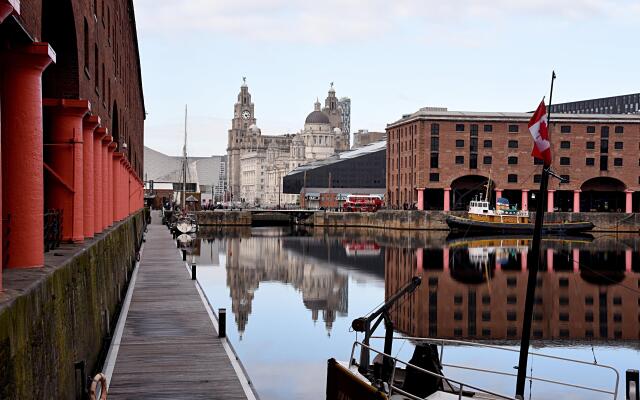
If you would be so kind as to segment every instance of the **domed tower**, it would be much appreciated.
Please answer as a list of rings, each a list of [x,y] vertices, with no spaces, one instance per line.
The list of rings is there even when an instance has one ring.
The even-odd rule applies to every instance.
[[[244,144],[244,141],[247,135],[249,126],[257,124],[254,112],[254,105],[251,101],[251,95],[249,92],[245,76],[243,80],[234,108],[234,116],[232,120],[232,126],[228,133],[228,141],[227,154],[228,166],[227,173],[228,185],[232,200],[236,201],[240,199],[240,154]]]
[[[336,93],[333,82],[331,82],[327,97],[325,100],[325,106],[322,111],[329,117],[330,123],[332,129],[337,128],[341,128],[341,134],[340,139],[337,143],[336,150],[337,152],[349,150],[350,141],[349,138],[349,132],[344,129],[345,127],[343,111],[339,100],[336,96]]]
[[[326,158],[334,153],[334,138],[332,133],[332,129],[329,117],[324,112],[320,110],[320,104],[317,100],[314,105],[314,111],[309,114],[306,118],[303,132],[302,133],[305,149],[305,161],[317,160]]]

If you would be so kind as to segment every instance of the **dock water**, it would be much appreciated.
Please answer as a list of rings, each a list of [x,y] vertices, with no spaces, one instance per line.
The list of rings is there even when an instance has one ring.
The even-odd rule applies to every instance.
[[[108,391],[109,399],[250,399],[254,398],[245,377],[236,363],[235,369],[224,340],[219,338],[204,302],[179,253],[168,229],[160,223],[160,215],[154,214],[146,236],[146,241],[135,279],[134,285],[121,337],[116,332],[110,353],[115,353],[115,362],[111,361],[112,372]]]

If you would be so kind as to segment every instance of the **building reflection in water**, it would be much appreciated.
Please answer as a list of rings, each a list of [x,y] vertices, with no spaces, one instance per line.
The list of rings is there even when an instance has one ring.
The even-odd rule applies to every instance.
[[[395,309],[393,316],[397,329],[410,336],[424,336],[446,338],[465,338],[499,340],[519,340],[527,281],[527,257],[530,241],[516,238],[474,239],[451,241],[441,247],[412,249],[387,248],[385,256],[385,296],[391,295],[417,274],[423,276],[423,283],[413,295]],[[586,240],[544,240],[542,246],[544,253],[538,278],[533,318],[532,338],[540,340],[638,340],[640,325],[638,287],[640,283],[638,244],[637,239],[617,240],[605,238]]]
[[[379,255],[381,250],[378,245],[354,246],[351,242],[342,243],[338,240],[306,237],[283,236],[279,229],[261,231],[249,237],[226,238],[226,259],[227,281],[232,301],[232,308],[240,334],[245,331],[251,311],[255,293],[261,282],[278,282],[290,285],[301,292],[304,305],[310,312],[314,322],[321,318],[329,335],[337,316],[346,316],[348,311],[348,292],[349,268],[354,267],[358,268],[365,265],[382,278],[384,265]],[[372,253],[376,257],[374,262],[363,260],[362,253]],[[357,260],[351,260],[355,252],[361,253]]]

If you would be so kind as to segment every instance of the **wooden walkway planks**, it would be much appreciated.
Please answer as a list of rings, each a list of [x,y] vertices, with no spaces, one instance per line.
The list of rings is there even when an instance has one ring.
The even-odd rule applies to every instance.
[[[166,227],[160,224],[157,213],[148,229],[145,246],[139,268],[109,389],[109,399],[247,399],[239,379],[213,326],[202,300]]]

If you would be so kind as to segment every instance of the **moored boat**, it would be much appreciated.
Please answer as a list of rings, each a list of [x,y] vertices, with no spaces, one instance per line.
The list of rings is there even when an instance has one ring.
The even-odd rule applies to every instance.
[[[495,209],[490,209],[488,200],[481,197],[471,201],[467,217],[461,217],[450,215],[446,216],[446,222],[452,232],[460,233],[489,234],[501,233],[506,234],[533,234],[535,224],[531,222],[529,212],[517,209],[517,206],[510,205],[508,200],[504,198],[497,198]],[[589,231],[594,228],[593,222],[585,221],[572,222],[566,221],[564,222],[545,222],[542,227],[542,233],[546,235],[571,235]]]

